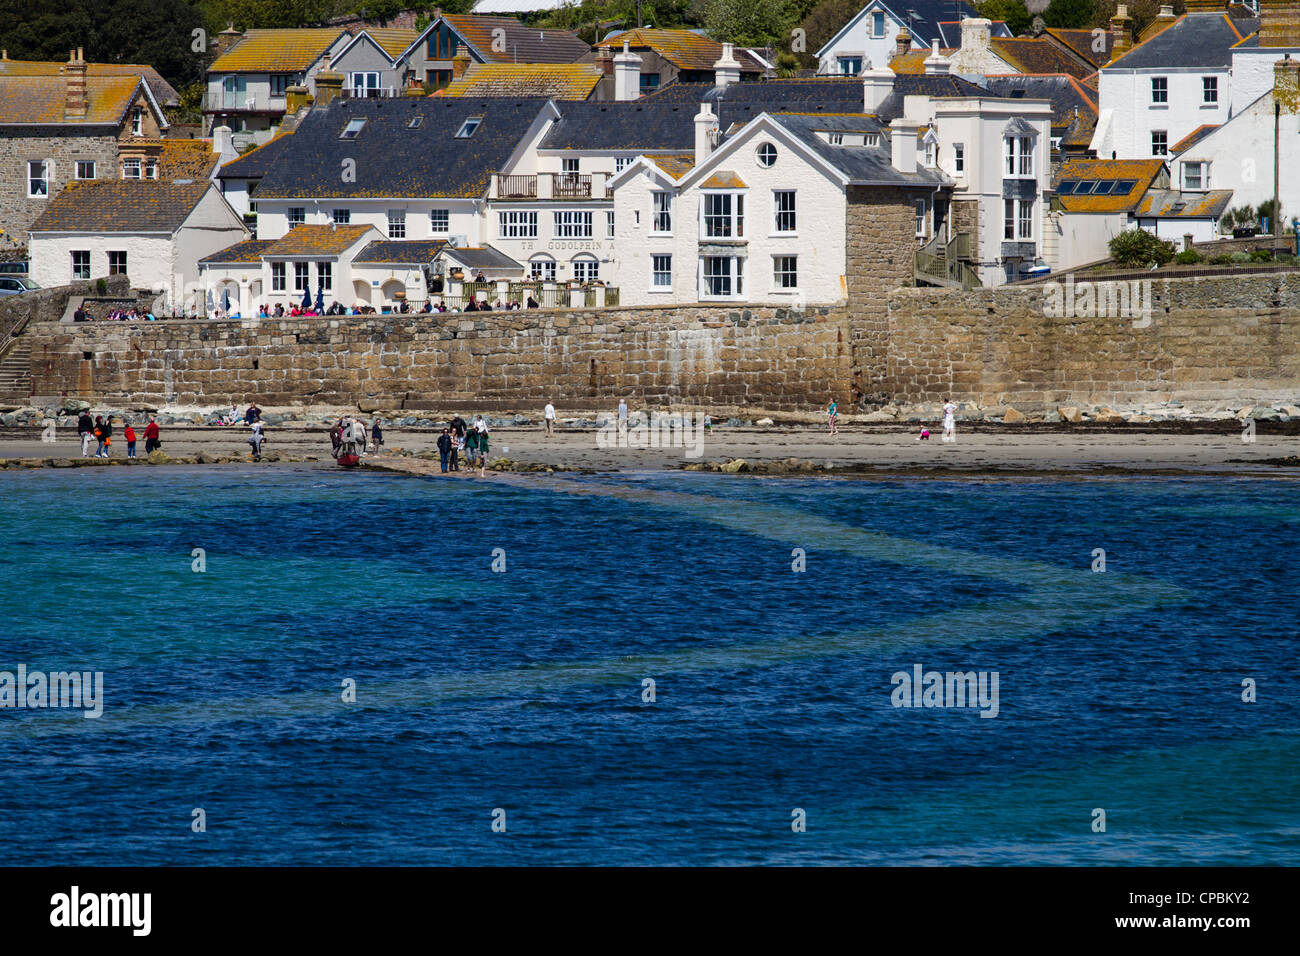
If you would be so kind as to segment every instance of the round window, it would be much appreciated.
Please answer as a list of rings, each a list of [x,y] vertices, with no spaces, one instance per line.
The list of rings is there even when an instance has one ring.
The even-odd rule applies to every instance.
[[[774,164],[777,155],[777,151],[774,145],[770,143],[764,143],[758,147],[757,154],[757,158],[760,164],[765,167],[770,167]]]

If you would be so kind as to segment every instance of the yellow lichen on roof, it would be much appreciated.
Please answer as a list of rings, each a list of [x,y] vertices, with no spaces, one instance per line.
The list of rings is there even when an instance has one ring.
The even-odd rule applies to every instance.
[[[630,49],[650,49],[681,69],[711,70],[722,54],[722,44],[709,38],[688,30],[638,28],[615,34],[605,39],[600,45],[618,50],[626,40]]]
[[[1054,189],[1067,180],[1091,181],[1102,180],[1118,180],[1131,181],[1135,184],[1126,192],[1101,195],[1060,195],[1057,200],[1065,211],[1095,213],[1120,212],[1132,209],[1165,168],[1163,161],[1157,158],[1141,160],[1106,160],[1077,158],[1066,160],[1059,167],[1053,181]]]
[[[720,170],[700,184],[700,188],[729,188],[734,189],[747,188],[746,184],[733,171]]]
[[[694,154],[673,154],[671,155],[659,155],[647,157],[658,167],[674,179],[679,179],[694,167]]]
[[[209,178],[219,158],[209,141],[196,139],[192,140],[166,139],[161,141],[161,153],[159,157],[159,179],[170,180],[184,179],[205,180]]]
[[[323,54],[344,31],[332,28],[305,28],[301,29],[274,29],[250,30],[227,52],[218,58],[209,68],[210,73],[245,72],[289,73],[304,71]]]
[[[916,75],[925,73],[924,61],[932,55],[931,49],[910,51],[892,58],[889,63],[889,67],[896,74]],[[940,49],[940,56],[949,57],[958,52],[956,48]]]
[[[50,124],[73,123],[96,125],[111,125],[121,122],[135,99],[142,80],[136,75],[86,77],[86,112],[84,116],[67,115],[67,81],[60,75],[42,75],[0,76],[0,124]]]
[[[369,225],[313,225],[303,224],[295,227],[282,238],[263,250],[262,254],[267,256],[320,255],[338,255],[371,231],[379,232]]]
[[[510,96],[546,97],[564,100],[584,100],[589,98],[603,74],[602,68],[594,63],[541,64],[476,63],[471,65],[465,74],[434,95],[469,97]]]
[[[990,48],[993,53],[1019,71],[1026,74],[1040,74],[1063,73],[1082,79],[1095,71],[1091,64],[1068,54],[1046,38],[1038,37],[1007,38],[995,37],[990,40]]]
[[[394,60],[414,43],[419,36],[419,32],[413,29],[391,28],[366,28],[364,32]]]
[[[1150,190],[1142,199],[1135,214],[1142,216],[1202,218],[1211,217],[1217,218],[1226,207],[1232,196],[1232,190],[1213,190],[1202,193],[1191,193],[1166,190]]]

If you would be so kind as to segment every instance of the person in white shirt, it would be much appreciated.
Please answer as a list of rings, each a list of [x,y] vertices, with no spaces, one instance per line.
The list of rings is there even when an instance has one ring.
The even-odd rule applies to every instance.
[[[556,416],[554,405],[548,401],[545,407],[544,412],[545,436],[552,437]]]
[[[958,407],[948,398],[943,407],[943,425],[942,442],[955,442],[955,413]]]
[[[625,434],[628,422],[628,407],[624,399],[620,399],[617,412],[617,424],[620,434]]]

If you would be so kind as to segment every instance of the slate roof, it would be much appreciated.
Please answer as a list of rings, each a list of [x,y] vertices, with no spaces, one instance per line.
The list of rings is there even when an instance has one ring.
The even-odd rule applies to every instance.
[[[341,35],[347,35],[347,31],[336,28],[295,28],[291,29],[249,29],[239,41],[208,67],[208,73],[294,73],[306,71]]]
[[[225,265],[252,264],[260,264],[262,255],[265,250],[274,244],[275,240],[268,240],[248,239],[235,244],[199,260],[202,264]]]
[[[377,240],[368,244],[353,259],[353,263],[390,264],[406,264],[417,265],[431,262],[438,252],[448,243],[444,240]]]
[[[885,124],[903,115],[904,97],[911,95],[925,95],[933,97],[975,97],[998,98],[998,94],[986,88],[951,74],[933,74],[929,75],[899,75],[895,77],[893,90],[878,107],[874,115]],[[862,81],[855,80],[860,88]],[[859,103],[858,110],[863,107]]]
[[[1135,46],[1129,51],[1107,65],[1106,69],[1140,70],[1170,68],[1227,68],[1231,66],[1231,48],[1258,27],[1258,21],[1232,18],[1224,13],[1188,13],[1150,39]]]
[[[939,39],[941,48],[948,47],[959,47],[961,37],[960,20],[949,19],[941,21],[936,25],[936,38]],[[993,20],[990,24],[990,34],[991,38],[1011,37],[1012,34],[1005,21]]]
[[[577,61],[590,52],[590,47],[572,31],[529,27],[512,17],[488,16],[468,14],[443,14],[441,21],[446,22],[465,42],[480,61],[511,63],[571,63]],[[495,30],[503,30],[504,50],[494,50],[493,34]],[[435,27],[439,21],[435,20],[425,32]],[[417,43],[425,38],[422,33]]]
[[[787,129],[819,156],[844,174],[851,184],[898,184],[935,185],[951,182],[940,171],[919,165],[914,173],[902,173],[892,165],[892,154],[888,134],[873,117],[865,115],[835,115],[778,113],[772,115],[772,119]],[[879,146],[855,146],[833,145],[816,134],[820,131],[867,132],[882,133]]]
[[[713,70],[723,51],[722,44],[704,35],[690,30],[675,29],[637,28],[608,35],[598,44],[619,51],[626,39],[631,51],[651,50],[681,70]],[[764,67],[737,46],[733,51],[733,56],[739,64],[741,73],[762,73]]]
[[[1170,148],[1172,154],[1182,153],[1219,128],[1220,124],[1202,124]]]
[[[1076,109],[1080,118],[1090,127],[1095,125],[1098,109],[1095,94],[1074,77],[1062,74],[1039,75],[1008,74],[985,77],[985,83],[988,90],[996,95],[1013,98],[1049,99],[1052,107],[1052,126],[1054,130],[1071,125],[1074,121]]]
[[[1212,190],[1201,193],[1191,193],[1174,190],[1153,188],[1147,191],[1139,203],[1135,215],[1146,218],[1220,218],[1228,206],[1233,194],[1232,190]]]
[[[680,151],[694,148],[694,129],[692,121],[699,108],[693,103],[660,102],[645,98],[628,102],[570,102],[557,104],[563,116],[549,130],[539,146],[544,149],[639,149]]]
[[[1058,195],[1057,201],[1067,212],[1105,213],[1131,211],[1146,192],[1164,171],[1164,162],[1157,158],[1140,160],[1068,159],[1060,165],[1053,179],[1053,189],[1058,190],[1064,181],[1114,180],[1133,184],[1127,191],[1102,195]]]
[[[342,225],[320,224],[303,224],[296,226],[280,239],[272,241],[260,254],[265,257],[326,256],[341,254],[370,231],[377,231],[373,226],[362,224]]]
[[[990,51],[1022,73],[1064,73],[1082,79],[1094,72],[1097,67],[1044,38],[995,38],[990,40]]]
[[[547,104],[541,99],[473,99],[458,97],[406,97],[398,99],[337,99],[322,108],[312,109],[282,146],[282,150],[254,193],[254,198],[415,198],[422,197],[473,198],[485,195],[491,172],[504,168],[516,147]],[[481,124],[469,138],[456,138],[466,118],[482,116]],[[366,120],[356,139],[340,139],[340,135],[351,119]],[[355,163],[355,182],[345,181],[343,174],[346,159]],[[422,120],[414,129],[408,124],[417,116]]]
[[[482,97],[503,96],[544,97],[563,100],[585,100],[591,96],[603,74],[602,68],[594,63],[549,64],[472,63],[464,75],[433,95]]]
[[[1082,29],[1048,28],[1043,35],[1054,40],[1091,64],[1095,70],[1109,61],[1114,37],[1108,30],[1095,37],[1092,30]],[[1102,51],[1094,51],[1093,47],[1097,38],[1102,41]]]
[[[278,161],[285,149],[292,132],[278,133],[270,140],[246,152],[222,166],[216,175],[218,179],[262,179]]]
[[[162,139],[142,141],[151,144],[156,144],[161,150],[158,157],[158,180],[192,179],[196,181],[209,179],[219,159],[218,155],[213,152],[211,141],[199,139]],[[142,142],[137,138],[133,144]]]
[[[210,182],[179,183],[149,180],[95,180],[70,182],[30,227],[30,232],[161,233],[173,234],[177,231],[209,189],[214,188]]]
[[[912,50],[900,55],[896,55],[890,59],[888,66],[897,74],[907,74],[916,75],[925,73],[924,61],[932,55],[932,49]],[[957,52],[957,48],[940,48],[940,55],[945,58],[950,57]]]
[[[90,126],[116,126],[122,123],[143,82],[137,74],[86,77],[87,111],[84,117],[69,118],[66,114],[66,79],[58,75],[0,75],[0,127],[11,125],[41,125],[72,124]]]
[[[519,262],[489,245],[484,247],[445,247],[442,253],[443,257],[459,263],[468,269],[500,270],[509,269],[522,271],[523,267]]]
[[[159,104],[166,106],[173,106],[179,104],[179,94],[152,66],[139,64],[99,63],[87,63],[87,77],[93,77],[137,75],[144,81]],[[66,63],[55,61],[23,61],[0,59],[0,76],[63,76]]]

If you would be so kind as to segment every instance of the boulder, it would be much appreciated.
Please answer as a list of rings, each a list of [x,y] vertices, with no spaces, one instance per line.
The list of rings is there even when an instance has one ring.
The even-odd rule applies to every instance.
[[[196,457],[197,464],[216,464],[220,463],[220,456],[214,453],[204,451],[199,453]]]
[[[1063,422],[1078,423],[1082,422],[1082,415],[1081,411],[1078,407],[1070,406],[1058,407],[1057,412]]]
[[[1119,424],[1124,422],[1124,416],[1110,407],[1103,407],[1098,411],[1094,417],[1094,421],[1101,424]]]
[[[749,471],[751,466],[743,459],[732,459],[722,465],[720,469],[722,472],[732,474]]]
[[[764,418],[759,419],[754,424],[759,427],[771,427],[775,424],[772,418]]]
[[[1275,420],[1281,418],[1281,412],[1270,407],[1260,406],[1254,406],[1249,417],[1254,420]]]
[[[376,399],[361,399],[357,404],[359,411],[369,413],[377,412],[381,411],[386,403]]]
[[[1236,417],[1240,419],[1245,419],[1251,417],[1254,410],[1254,406],[1247,406],[1237,411]]]
[[[63,410],[72,413],[79,413],[82,411],[88,411],[92,407],[90,402],[78,399],[66,399],[63,404]]]
[[[1013,407],[1008,407],[1003,417],[1003,422],[1008,424],[1021,423],[1026,422],[1026,416]]]
[[[1291,418],[1300,417],[1300,407],[1292,405],[1286,405],[1281,408],[1282,413]]]

